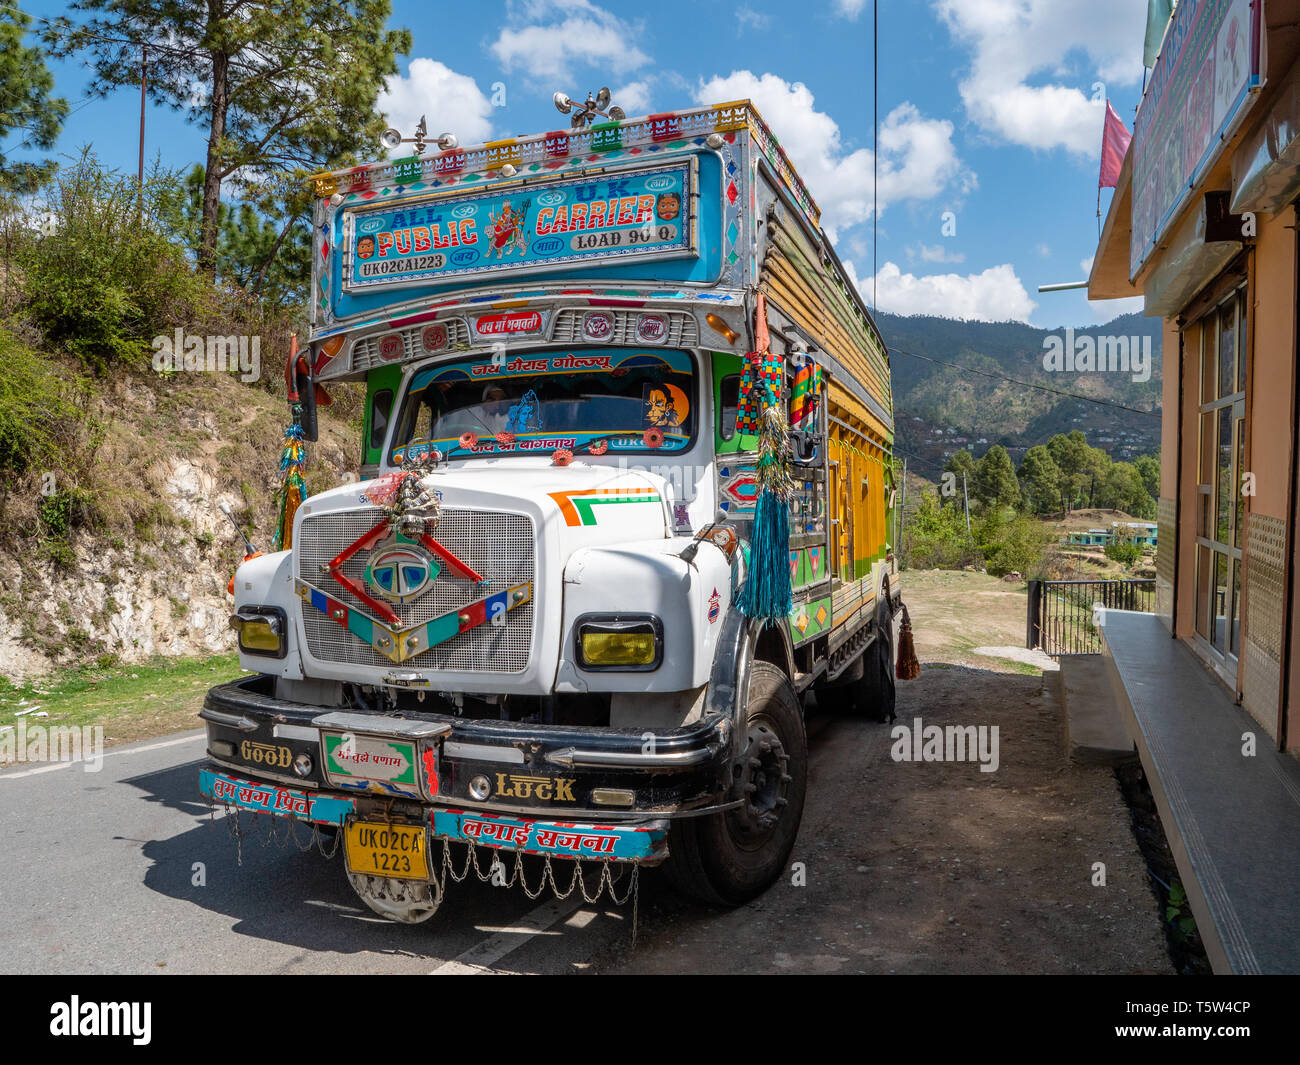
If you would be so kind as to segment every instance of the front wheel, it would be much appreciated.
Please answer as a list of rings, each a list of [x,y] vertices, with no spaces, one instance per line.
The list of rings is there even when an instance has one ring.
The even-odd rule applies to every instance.
[[[733,907],[757,897],[780,877],[792,852],[801,819],[807,780],[807,748],[802,714],[796,692],[786,675],[770,663],[757,662],[751,667],[746,704],[746,723],[733,764],[733,795],[744,800],[739,806],[704,818],[678,820],[673,825],[665,871],[677,889],[710,904]]]

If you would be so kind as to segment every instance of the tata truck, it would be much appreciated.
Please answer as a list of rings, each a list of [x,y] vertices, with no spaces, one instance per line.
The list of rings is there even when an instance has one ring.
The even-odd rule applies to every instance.
[[[364,382],[366,394],[358,478],[304,500],[280,551],[249,559],[235,573],[233,618],[244,676],[206,694],[207,757],[199,787],[216,807],[294,821],[336,841],[354,890],[373,910],[396,921],[423,921],[437,908],[446,871],[470,857],[496,870],[515,860],[544,865],[560,887],[575,863],[617,882],[634,867],[661,866],[678,889],[717,906],[737,906],[763,892],[788,868],[810,777],[804,713],[810,702],[882,718],[893,716],[895,618],[902,594],[891,544],[894,499],[890,370],[885,343],[820,224],[817,204],[752,103],[737,101],[461,147],[447,136],[429,150],[315,177],[309,338],[299,363],[303,403],[332,382]],[[776,619],[741,610],[762,486],[750,371],[762,361],[788,435],[791,610]]]

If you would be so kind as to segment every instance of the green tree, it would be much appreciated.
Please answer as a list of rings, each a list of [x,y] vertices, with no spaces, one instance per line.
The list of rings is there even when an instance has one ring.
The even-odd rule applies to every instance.
[[[1160,493],[1160,460],[1158,455],[1140,456],[1134,463],[1139,475],[1142,479],[1147,492],[1152,498],[1158,500]]]
[[[904,527],[903,563],[908,568],[954,568],[967,563],[974,557],[974,543],[966,532],[964,513],[960,502],[943,503],[937,494],[922,492],[916,510],[906,516]]]
[[[1111,541],[1102,548],[1105,556],[1128,567],[1132,566],[1143,554],[1141,547],[1134,542],[1132,532],[1124,526],[1120,525],[1114,528]]]
[[[974,537],[988,573],[1001,576],[1014,571],[1026,576],[1035,573],[1041,568],[1042,557],[1051,535],[1040,522],[1007,506],[992,506],[987,509],[973,529]]]
[[[943,478],[940,485],[940,491],[947,499],[954,499],[960,503],[963,491],[963,481],[965,481],[968,492],[975,475],[975,462],[968,450],[962,449],[950,456],[943,466],[944,473],[953,475]]]
[[[963,448],[949,457],[943,468],[947,472],[955,473],[959,481],[963,472],[969,477],[973,477],[976,467],[975,461],[969,451]]]
[[[1025,507],[1035,514],[1043,514],[1058,510],[1061,499],[1061,473],[1047,448],[1041,444],[1028,450],[1018,471],[1018,477]]]
[[[1064,508],[1067,512],[1082,502],[1087,480],[1084,471],[1088,461],[1089,447],[1084,434],[1077,429],[1067,434],[1058,434],[1050,438],[1046,446],[1061,475],[1060,482]]]
[[[1149,520],[1155,517],[1156,503],[1149,493],[1141,473],[1132,463],[1120,462],[1111,464],[1098,488],[1096,505],[1120,510],[1144,520]]]
[[[84,22],[65,17],[54,20],[46,34],[57,56],[86,52],[93,77],[88,91],[104,97],[124,86],[139,84],[142,60],[147,60],[149,98],[182,112],[208,130],[198,244],[198,265],[208,273],[216,270],[222,183],[239,174],[258,174],[259,180],[246,182],[243,197],[268,215],[271,203],[283,203],[282,241],[301,220],[310,193],[299,185],[301,177],[324,166],[345,165],[357,151],[372,155],[385,123],[375,106],[385,78],[397,72],[396,56],[410,52],[410,31],[384,29],[391,12],[390,0],[284,0],[276,4],[251,4],[244,0],[70,0],[69,9],[85,16]]]
[[[0,8],[0,146],[10,134],[20,130],[25,134],[21,144],[43,151],[53,147],[68,111],[67,100],[52,96],[53,78],[45,63],[45,55],[39,47],[27,47],[23,41],[32,20],[15,6],[7,4]],[[47,181],[54,168],[52,161],[32,162],[12,162],[0,148],[0,193],[28,194]]]
[[[287,212],[293,205],[277,204],[272,206],[273,216],[267,217],[251,203],[244,201],[221,203],[218,210],[218,240],[216,254],[216,278],[242,287],[272,306],[281,307],[303,303],[310,280],[310,229],[305,203],[300,217],[302,224],[285,226]],[[187,242],[194,253],[198,254],[203,190],[205,181],[203,165],[195,164],[164,208],[171,223],[177,230],[187,234]]]
[[[200,283],[184,253],[183,244],[158,208],[158,200],[175,196],[176,175],[161,170],[146,174],[143,189],[134,173],[127,176],[102,166],[87,148],[78,162],[61,167],[39,193],[50,218],[49,231],[20,246],[17,259],[22,271],[25,313],[41,328],[48,343],[66,349],[90,369],[102,374],[115,364],[149,366],[152,336],[170,334],[173,324],[194,312],[206,283]]]
[[[1001,445],[993,445],[977,463],[973,482],[970,487],[971,494],[987,507],[1002,506],[1016,506],[1020,503],[1021,493],[1013,465],[1007,452]]]

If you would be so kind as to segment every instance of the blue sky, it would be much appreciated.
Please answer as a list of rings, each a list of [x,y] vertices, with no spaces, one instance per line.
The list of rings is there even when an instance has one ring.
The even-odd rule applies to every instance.
[[[1038,294],[1037,284],[1082,279],[1097,242],[1097,175],[1105,94],[1130,128],[1141,89],[1145,0],[890,0],[880,10],[880,175],[876,289],[881,310],[994,320],[1014,319],[1045,327],[1098,322],[1140,307],[1140,300],[1089,304],[1081,292]],[[394,124],[408,132],[425,112],[431,133],[452,130],[464,143],[555,128],[565,123],[550,103],[555,89],[577,97],[606,84],[629,115],[751,96],[811,187],[843,259],[851,265],[867,300],[872,299],[872,6],[870,0],[804,0],[800,3],[661,0],[649,5],[568,0],[476,0],[456,5],[395,0],[392,23],[412,30],[414,48],[380,102]],[[88,73],[79,61],[52,62],[57,90],[73,106],[56,151],[66,154],[89,142],[104,161],[125,171],[136,168],[139,95],[125,90],[106,100],[85,100]],[[179,168],[204,158],[205,133],[171,110],[149,107],[145,153]],[[62,4],[26,1],[21,8],[36,17],[63,14]],[[944,233],[944,212],[952,212],[956,233]]]

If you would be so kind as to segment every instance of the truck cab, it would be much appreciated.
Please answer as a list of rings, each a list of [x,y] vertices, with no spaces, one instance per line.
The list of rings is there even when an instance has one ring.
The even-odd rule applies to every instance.
[[[783,871],[798,829],[808,775],[803,713],[809,692],[877,714],[893,713],[893,617],[901,594],[892,555],[892,416],[886,348],[818,225],[815,204],[758,113],[746,100],[391,161],[317,177],[309,369],[314,381],[361,380],[367,385],[360,479],[307,499],[297,510],[286,550],[249,560],[235,574],[233,621],[247,678],[212,689],[204,705],[209,759],[200,787],[212,801],[340,831],[349,880],[371,908],[398,921],[425,920],[442,898],[438,873],[453,847],[622,867],[664,864],[682,889],[716,904],[738,905],[765,889]],[[760,444],[749,393],[766,374],[788,430],[790,612],[778,618],[747,617],[739,603],[750,570]]]

